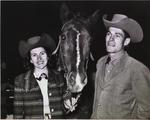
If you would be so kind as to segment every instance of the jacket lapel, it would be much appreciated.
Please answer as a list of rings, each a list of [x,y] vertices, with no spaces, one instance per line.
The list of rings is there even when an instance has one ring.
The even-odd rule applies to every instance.
[[[27,92],[32,89],[40,89],[38,84],[33,74],[33,70],[32,72],[31,70],[27,72],[27,75],[26,73],[24,80],[25,78],[25,88],[26,92]]]
[[[103,64],[99,65],[98,65],[97,69],[98,68],[97,72],[98,70],[98,73],[96,77],[96,78],[98,82],[97,81],[98,85],[100,85],[100,88],[103,88],[105,83],[104,79],[105,81],[105,72],[106,64],[105,64],[107,60],[108,56],[106,56],[101,63]]]
[[[60,84],[59,81],[59,77],[58,79],[59,74],[57,73],[55,73],[57,72],[53,70],[49,70],[48,73],[48,87],[50,88],[55,87]]]
[[[118,62],[116,65],[115,67],[114,65],[114,67],[110,73],[110,79],[112,79],[118,75],[118,74],[124,70],[125,65],[128,58],[128,54],[126,52]]]
[[[112,79],[116,77],[119,73],[123,71],[127,60],[128,59],[128,55],[129,54],[125,53],[120,60],[116,65],[117,66],[113,66],[115,67],[111,70],[109,77],[108,77],[106,81],[105,79],[105,74],[106,64],[108,57],[108,56],[105,57],[102,62],[102,66],[101,64],[98,68],[99,70],[98,69],[99,72],[97,76],[96,77],[97,81],[98,79],[98,84],[99,84],[101,88],[103,88],[109,85],[110,84],[111,84]]]

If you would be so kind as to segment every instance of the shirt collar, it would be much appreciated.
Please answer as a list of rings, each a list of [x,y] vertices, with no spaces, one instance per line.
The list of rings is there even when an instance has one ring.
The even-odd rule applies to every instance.
[[[35,71],[37,72],[34,71],[33,73],[35,77],[35,78],[39,78],[43,72],[44,73],[48,76],[48,71],[44,70],[45,71]]]
[[[109,63],[113,65],[114,66],[118,63],[120,63],[121,64],[124,60],[128,54],[126,53],[128,52],[123,52],[125,53],[121,55],[112,60],[109,61]],[[109,55],[107,59],[110,59]],[[108,64],[108,60],[107,63]]]

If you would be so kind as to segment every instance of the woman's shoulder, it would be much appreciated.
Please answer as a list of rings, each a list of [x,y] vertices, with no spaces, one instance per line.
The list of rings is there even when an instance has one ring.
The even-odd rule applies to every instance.
[[[16,78],[19,78],[17,79],[25,77],[27,74],[31,73],[30,69],[29,71],[24,72],[17,75]]]
[[[15,81],[15,86],[22,86],[23,85],[25,81],[25,76],[31,71],[27,71],[27,72],[22,73],[16,76]]]

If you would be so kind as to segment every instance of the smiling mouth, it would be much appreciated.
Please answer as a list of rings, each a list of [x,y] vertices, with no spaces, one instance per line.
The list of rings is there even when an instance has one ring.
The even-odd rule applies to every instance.
[[[107,46],[108,44],[108,46],[115,47],[115,43],[111,42],[108,42]]]
[[[45,62],[40,61],[42,62],[37,62],[38,65],[40,65],[44,63]]]

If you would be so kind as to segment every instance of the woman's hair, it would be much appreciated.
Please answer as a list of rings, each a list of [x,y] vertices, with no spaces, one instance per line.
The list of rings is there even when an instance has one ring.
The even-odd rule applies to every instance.
[[[25,58],[24,57],[23,66],[25,70],[33,70],[34,69],[34,65],[30,62],[31,58],[31,56],[30,52],[31,50],[27,53],[27,54]],[[54,67],[50,62],[51,54],[52,52],[50,48],[44,47],[42,48],[44,48],[49,59],[48,60],[47,66],[50,67],[48,68]]]
[[[25,70],[34,69],[34,68],[33,64],[30,63],[31,55],[30,57],[30,53],[29,51],[23,61],[23,66]]]

